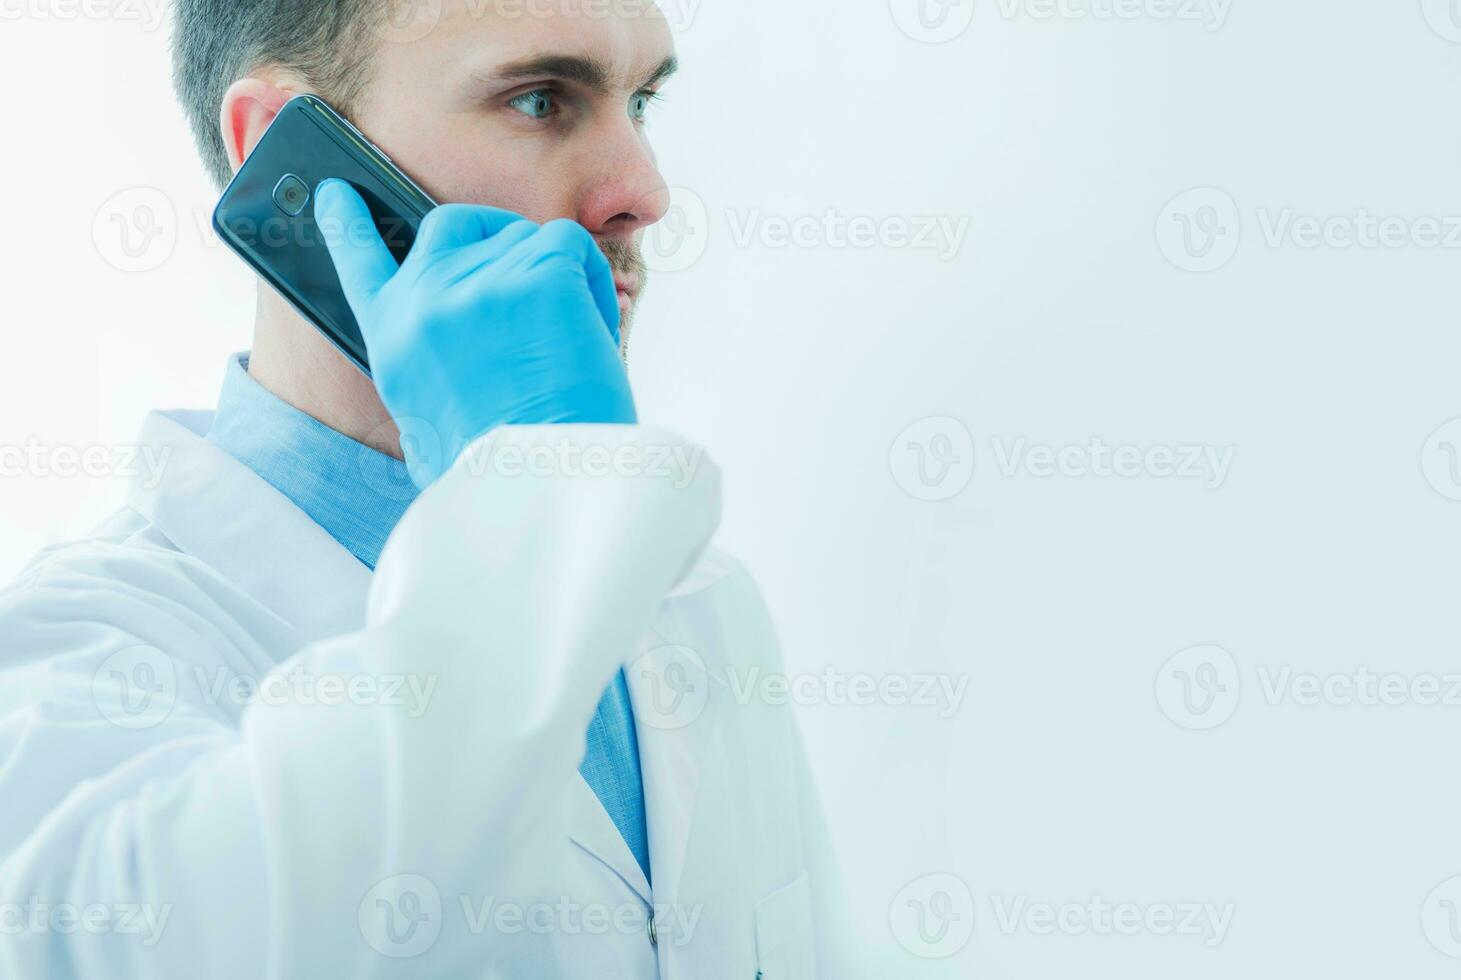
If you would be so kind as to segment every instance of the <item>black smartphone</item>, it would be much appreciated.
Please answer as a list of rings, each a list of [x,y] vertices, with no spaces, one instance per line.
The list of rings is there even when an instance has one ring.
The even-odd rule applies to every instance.
[[[382,239],[398,261],[405,260],[423,218],[437,204],[356,128],[318,97],[300,94],[285,104],[224,192],[213,214],[213,226],[220,238],[366,374],[370,373],[365,345],[354,316],[346,300],[314,211],[315,188],[328,177],[347,180],[366,202]]]

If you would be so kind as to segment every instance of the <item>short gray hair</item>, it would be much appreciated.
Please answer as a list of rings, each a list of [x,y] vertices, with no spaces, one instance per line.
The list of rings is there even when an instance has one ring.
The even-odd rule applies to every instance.
[[[172,43],[174,89],[189,121],[205,166],[221,190],[233,178],[219,122],[222,100],[230,84],[262,66],[276,65],[296,73],[316,92],[348,116],[366,83],[377,43],[376,29],[385,22],[392,0],[175,0],[175,26]]]

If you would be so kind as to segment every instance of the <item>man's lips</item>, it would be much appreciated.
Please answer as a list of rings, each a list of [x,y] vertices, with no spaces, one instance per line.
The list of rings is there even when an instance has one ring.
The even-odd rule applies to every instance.
[[[632,303],[637,298],[640,288],[640,284],[637,277],[616,275],[614,281],[616,291],[622,300],[626,300]]]
[[[642,292],[645,275],[644,261],[637,242],[630,238],[604,236],[596,239],[608,263],[620,307],[627,314],[634,306]]]

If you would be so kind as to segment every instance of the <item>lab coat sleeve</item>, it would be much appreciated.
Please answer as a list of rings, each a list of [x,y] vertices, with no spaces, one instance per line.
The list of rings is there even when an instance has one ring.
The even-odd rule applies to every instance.
[[[50,644],[49,652],[11,659],[26,669],[0,673],[0,684],[23,678],[32,690],[0,700],[0,799],[55,798],[58,803],[21,830],[0,825],[0,977],[210,978],[470,976],[490,960],[491,931],[471,930],[459,897],[522,894],[564,853],[561,797],[572,787],[587,725],[599,696],[678,579],[695,564],[719,520],[719,474],[699,450],[660,430],[631,426],[504,427],[479,442],[412,506],[388,543],[374,578],[364,630],[310,647],[271,674],[370,682],[409,676],[432,694],[425,702],[290,697],[253,702],[233,726],[177,691],[156,723],[131,732],[98,716],[97,665],[104,655],[134,643],[186,663],[196,645],[226,640],[197,611],[124,596],[75,604],[76,620],[62,623],[25,594],[0,607],[0,643]],[[37,591],[64,605],[64,590],[53,581]]]

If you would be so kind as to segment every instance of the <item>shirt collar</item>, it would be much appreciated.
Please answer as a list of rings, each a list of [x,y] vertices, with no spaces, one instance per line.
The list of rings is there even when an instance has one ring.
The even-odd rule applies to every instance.
[[[230,357],[215,418],[206,438],[274,487],[365,565],[373,570],[385,541],[417,494],[404,463],[334,430],[268,392],[247,373],[248,354]]]

